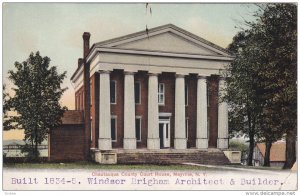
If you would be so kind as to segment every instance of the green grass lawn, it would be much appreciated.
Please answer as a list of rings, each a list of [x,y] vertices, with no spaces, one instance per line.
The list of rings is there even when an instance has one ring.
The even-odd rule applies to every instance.
[[[207,170],[222,171],[225,169],[217,168],[213,168],[201,166],[183,165],[152,165],[148,164],[130,165],[102,165],[97,163],[84,161],[83,162],[63,163],[5,163],[3,164],[3,168],[32,169],[92,169],[115,170],[199,170],[203,171]],[[226,167],[250,169],[269,170],[277,171],[281,170],[281,168],[273,167],[259,167],[239,165],[227,165]]]
[[[77,162],[75,163],[5,163],[3,164],[3,168],[9,168],[30,169],[89,169],[122,170],[134,169],[138,170],[217,170],[210,168],[197,166],[181,165],[151,165],[147,164],[143,165],[103,165],[91,162]]]

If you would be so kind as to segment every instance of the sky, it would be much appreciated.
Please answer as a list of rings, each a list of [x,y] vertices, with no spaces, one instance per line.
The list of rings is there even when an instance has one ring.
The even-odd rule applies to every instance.
[[[3,81],[9,91],[12,85],[8,79],[8,70],[14,70],[14,61],[22,62],[26,60],[31,52],[40,51],[40,55],[50,57],[51,61],[51,66],[57,66],[59,74],[67,70],[67,77],[61,87],[68,87],[61,100],[61,104],[71,109],[75,109],[75,105],[74,90],[70,81],[70,78],[77,68],[77,59],[82,57],[82,36],[83,32],[91,32],[90,44],[144,30],[146,27],[151,28],[171,23],[218,45],[225,48],[230,44],[235,34],[240,31],[244,20],[253,20],[252,14],[258,8],[252,4],[210,4],[190,3],[192,4],[174,3],[155,3],[149,4],[152,10],[152,15],[146,11],[145,3],[44,3],[2,3],[2,34],[3,38],[2,47],[3,47],[2,60],[3,65],[2,69]],[[11,138],[22,137],[22,135],[7,132],[3,139]]]

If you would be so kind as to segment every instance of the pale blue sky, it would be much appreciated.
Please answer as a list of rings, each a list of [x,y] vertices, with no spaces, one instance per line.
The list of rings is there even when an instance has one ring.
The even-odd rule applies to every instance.
[[[244,18],[251,20],[251,14],[257,8],[251,4],[151,4],[153,12],[152,16],[146,13],[145,4],[141,3],[121,4],[100,4],[95,3],[91,4],[75,3],[3,3],[3,69],[4,83],[7,83],[6,79],[8,70],[13,69],[14,61],[23,61],[29,56],[30,52],[40,51],[42,56],[47,56],[51,58],[51,65],[57,66],[60,73],[67,71],[67,77],[63,85],[69,87],[62,100],[63,105],[68,105],[69,109],[74,109],[74,91],[70,82],[70,78],[77,66],[77,59],[82,56],[82,34],[86,31],[91,33],[91,44],[108,39],[144,30],[146,25],[150,28],[170,23],[189,31],[220,46],[225,47],[232,41],[232,37],[241,29],[235,27],[241,25],[240,23]]]

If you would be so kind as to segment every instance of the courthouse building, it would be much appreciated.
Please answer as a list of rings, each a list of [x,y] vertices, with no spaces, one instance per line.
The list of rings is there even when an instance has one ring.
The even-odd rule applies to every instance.
[[[78,59],[78,66],[74,67],[75,72],[71,78],[72,83],[75,89],[75,111],[67,111],[63,118],[63,124],[49,134],[49,156],[53,160],[58,159],[59,155],[65,159],[85,159],[97,152],[117,152],[123,152],[127,150],[131,152],[190,152],[206,151],[217,152],[228,148],[228,111],[227,104],[219,99],[225,85],[224,78],[220,77],[221,72],[234,59],[225,49],[176,26],[169,24],[94,44],[90,47],[90,33],[84,32],[83,37],[83,58]]]

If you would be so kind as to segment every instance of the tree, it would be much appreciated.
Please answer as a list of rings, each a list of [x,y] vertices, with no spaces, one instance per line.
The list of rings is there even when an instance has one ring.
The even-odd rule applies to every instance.
[[[269,96],[268,103],[268,112],[270,113],[272,124],[274,128],[272,132],[273,137],[285,133],[286,137],[286,160],[284,168],[291,168],[296,160],[296,152],[297,126],[297,8],[296,4],[286,3],[288,4],[271,4],[265,7],[264,11],[261,17],[261,27],[266,38],[264,45],[268,52],[269,61],[268,66],[265,67],[266,72],[263,76],[266,80],[262,84],[264,89],[269,90],[263,95]]]
[[[291,168],[296,159],[295,150],[296,137],[297,101],[297,88],[296,84],[297,78],[297,8],[296,4],[267,4],[267,6],[261,6],[262,11],[257,23],[251,25],[256,32],[256,41],[260,43],[260,49],[263,62],[260,67],[258,78],[260,82],[258,87],[260,94],[260,98],[263,103],[262,118],[260,117],[263,134],[266,144],[266,166],[269,166],[269,155],[268,157],[272,142],[276,141],[286,134],[287,145],[286,160],[285,168]]]
[[[9,102],[10,97],[8,93],[6,91],[6,87],[7,86],[3,85],[3,130],[5,131],[13,129],[12,120],[13,122],[13,117],[8,115],[8,111],[10,110],[10,100]]]
[[[240,117],[238,123],[246,121],[250,122],[250,117],[257,119],[252,126],[256,126],[254,133],[259,141],[263,141],[266,143],[265,166],[269,166],[269,156],[272,143],[286,135],[286,161],[285,168],[291,168],[296,159],[295,152],[295,147],[297,130],[296,126],[297,114],[297,87],[296,85],[297,75],[297,7],[293,4],[265,4],[260,6],[260,10],[256,14],[257,20],[254,22],[246,22],[249,28],[239,33],[229,47],[236,55],[236,58],[227,70],[231,78],[228,79],[229,87],[228,86],[229,94],[226,98],[232,102],[232,109],[235,116]],[[244,109],[249,112],[255,111],[256,116],[246,115],[242,113]],[[233,93],[247,93],[248,90],[250,96],[246,95],[236,95]],[[251,131],[243,131],[249,134],[251,150]],[[250,103],[244,100],[245,96]]]
[[[35,55],[32,52],[27,60],[21,63],[15,62],[16,71],[9,70],[9,78],[16,87],[12,89],[15,91],[15,96],[9,99],[10,110],[17,112],[18,115],[14,117],[15,128],[24,129],[25,135],[24,142],[30,147],[32,158],[37,161],[38,155],[38,145],[46,138],[49,131],[60,124],[62,115],[67,108],[60,106],[59,101],[63,93],[66,89],[61,89],[61,84],[66,76],[66,72],[58,75],[56,67],[50,67],[50,58],[40,56],[39,51]]]
[[[252,31],[247,30],[239,33],[234,37],[233,42],[229,45],[228,50],[235,54],[236,58],[227,68],[225,73],[227,85],[226,90],[226,94],[223,98],[228,102],[229,108],[229,131],[231,135],[246,135],[249,139],[249,149],[247,161],[247,165],[252,165],[253,152],[255,145],[255,137],[258,137],[259,128],[257,125],[257,120],[261,110],[260,103],[258,97],[259,96],[256,90],[258,84],[257,77],[257,70],[259,66],[259,51],[254,40],[253,42],[254,37]]]

